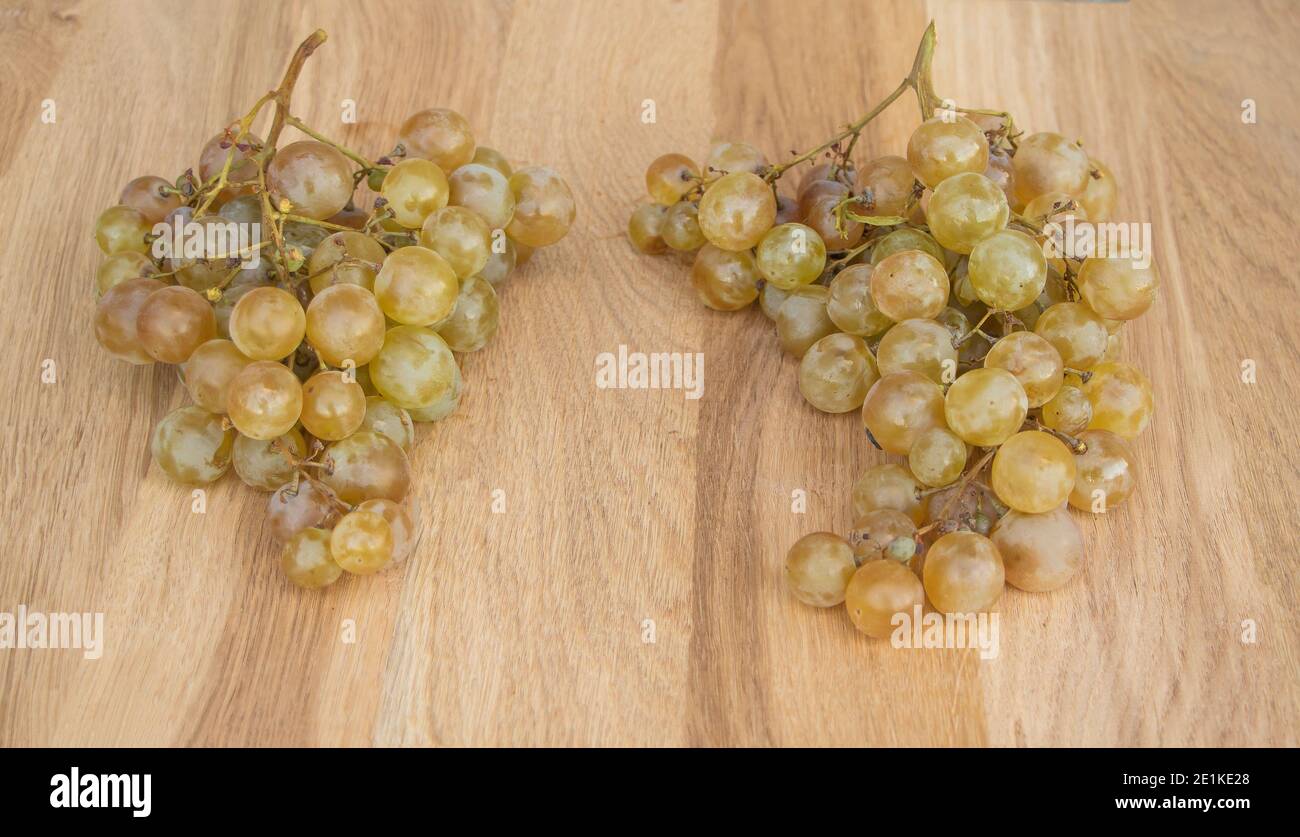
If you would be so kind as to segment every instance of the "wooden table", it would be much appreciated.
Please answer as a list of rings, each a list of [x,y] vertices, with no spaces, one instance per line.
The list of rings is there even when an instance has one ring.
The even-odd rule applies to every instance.
[[[1,409],[3,549],[0,608],[105,613],[104,655],[93,662],[74,650],[0,650],[0,745],[90,744],[1295,745],[1300,726],[1297,603],[1300,322],[1294,261],[1299,115],[1294,88],[1300,13],[1292,2],[986,3],[517,2],[226,4],[10,3],[0,10],[0,82],[8,116],[0,125],[0,342],[11,362]],[[896,85],[930,16],[938,23],[937,88],[963,105],[1004,105],[1028,128],[1079,135],[1120,177],[1122,219],[1151,222],[1164,284],[1154,311],[1127,329],[1126,357],[1151,375],[1159,408],[1137,447],[1142,476],[1135,498],[1103,519],[1080,519],[1091,551],[1085,572],[1065,590],[1040,596],[1009,591],[1001,601],[1001,655],[987,662],[969,650],[901,651],[853,632],[842,610],[822,612],[793,601],[780,574],[785,549],[802,533],[850,526],[849,487],[876,461],[856,417],[820,415],[804,404],[769,324],[757,310],[727,316],[699,306],[678,260],[633,255],[622,232],[649,160],[671,149],[702,157],[712,139],[748,139],[776,155],[813,145]],[[468,392],[454,417],[424,431],[412,458],[427,530],[418,555],[400,570],[314,594],[287,585],[263,525],[265,499],[230,476],[210,490],[204,515],[149,462],[151,426],[185,399],[171,368],[134,369],[109,360],[92,339],[93,218],[130,177],[191,166],[203,141],[276,82],[293,45],[318,25],[331,37],[305,70],[295,110],[348,145],[377,155],[391,146],[399,119],[423,106],[453,106],[515,161],[547,162],[568,177],[580,209],[573,235],[533,260],[506,290],[501,333],[486,350],[463,359]],[[635,351],[704,352],[705,396],[696,402],[675,391],[597,390],[594,358],[623,344]],[[863,135],[863,154],[900,153],[917,114],[904,100]],[[357,102],[359,124],[339,124],[343,99]],[[791,513],[793,490],[807,491],[807,513]],[[1243,123],[1243,99],[1255,101],[1257,122]],[[655,100],[656,122],[642,122],[643,100]]]

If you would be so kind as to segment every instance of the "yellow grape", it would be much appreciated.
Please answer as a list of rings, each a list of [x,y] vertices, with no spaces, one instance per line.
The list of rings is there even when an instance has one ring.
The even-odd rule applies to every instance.
[[[648,167],[645,174],[647,192],[653,201],[660,205],[671,206],[692,190],[699,180],[700,173],[698,167],[690,158],[675,152],[657,157]]]
[[[1041,431],[1023,431],[1012,436],[1002,443],[994,457],[991,472],[991,485],[1000,500],[1014,510],[1035,514],[1047,512],[1064,505],[1073,488],[1076,477],[1076,465],[1070,449],[1056,437]]]
[[[859,567],[868,561],[884,558],[887,548],[898,538],[914,538],[917,528],[913,519],[903,512],[892,508],[875,508],[858,517],[847,538]]]
[[[259,287],[243,295],[231,311],[229,326],[231,339],[243,354],[255,360],[279,360],[293,353],[302,341],[305,334],[306,316],[301,304],[293,295],[277,287]]]
[[[553,170],[543,167],[527,167],[516,172],[508,179],[515,202],[515,212],[505,232],[517,243],[532,248],[544,247],[557,242],[567,234],[574,220],[576,209],[573,197],[566,182]]]
[[[880,313],[896,322],[911,319],[928,319],[937,316],[946,306],[950,290],[948,275],[943,265],[930,254],[917,250],[906,250],[888,256],[877,263],[871,276],[871,291],[873,302]]]
[[[277,150],[266,170],[266,179],[273,206],[284,200],[290,201],[292,213],[317,220],[324,220],[339,213],[351,201],[354,187],[351,165],[346,157],[332,146],[313,140],[305,140],[292,143]]]
[[[262,149],[263,141],[254,134],[246,134],[238,144],[233,144],[224,131],[209,139],[200,152],[198,172],[200,179],[209,182],[215,180],[230,161],[226,177],[227,183],[244,183],[258,180],[258,167],[252,157]],[[252,194],[252,185],[235,187],[225,187],[217,198],[222,201],[230,201],[239,196]]]
[[[865,204],[863,214],[870,216],[900,216],[904,214],[912,195],[916,179],[911,166],[906,159],[895,156],[884,156],[868,162],[858,174],[856,183],[858,193],[864,195]],[[865,200],[869,193],[869,200]]]
[[[837,251],[846,250],[857,245],[863,237],[865,230],[864,223],[846,217],[841,224],[836,208],[840,200],[837,196],[829,195],[813,200],[808,206],[803,222],[821,237],[828,251]]]
[[[767,281],[785,290],[792,290],[797,287],[811,283],[821,275],[826,263],[826,247],[820,236],[810,228],[800,223],[790,223],[772,227],[759,242],[755,256],[756,267]]]
[[[1013,374],[1022,386],[1028,399],[1028,406],[1032,408],[1045,405],[1061,390],[1064,377],[1064,365],[1059,353],[1051,343],[1039,335],[1025,331],[1017,331],[1002,337],[989,351],[984,360],[985,368],[1001,368]]]
[[[1061,192],[1077,197],[1085,192],[1089,175],[1089,160],[1081,145],[1056,133],[1041,132],[1020,140],[1013,162],[1016,194],[1025,204],[1046,192]]]
[[[897,615],[904,613],[909,620],[924,607],[925,591],[921,582],[908,567],[894,560],[877,559],[864,562],[852,576],[847,586],[845,596],[846,609],[853,624],[859,631],[876,638],[889,638],[895,629],[893,623]]]
[[[497,293],[489,282],[479,276],[470,276],[463,283],[451,315],[437,327],[437,332],[454,352],[468,353],[481,349],[496,333],[499,320],[499,303]]]
[[[922,374],[936,383],[950,382],[956,375],[958,352],[954,346],[951,333],[946,327],[934,320],[926,319],[909,319],[892,326],[883,336],[877,349],[877,364],[882,375],[908,370]]]
[[[268,501],[267,512],[267,522],[273,537],[282,542],[287,542],[304,529],[315,527],[327,529],[333,526],[339,516],[340,502],[334,491],[323,483],[304,476],[295,482],[291,479],[274,491]]]
[[[875,336],[889,328],[894,323],[876,307],[871,291],[872,264],[867,263],[852,264],[840,272],[829,285],[829,295],[827,303],[827,314],[836,326],[844,332],[865,337]]]
[[[492,248],[492,232],[482,218],[470,210],[460,207],[446,207],[431,214],[425,221],[420,234],[420,244],[442,256],[461,280],[479,272],[487,263]]]
[[[973,532],[959,531],[944,535],[931,545],[925,557],[923,576],[925,592],[936,609],[946,613],[974,613],[990,610],[1004,591],[1005,573],[1003,560],[995,544],[988,538]]]
[[[907,469],[895,463],[888,463],[868,468],[855,483],[852,490],[852,507],[855,518],[861,519],[872,512],[881,509],[893,509],[906,515],[916,524],[922,523],[926,514],[919,493],[923,488]]]
[[[937,384],[919,373],[911,371],[903,371],[882,376],[870,389],[864,402],[862,412],[864,424],[876,442],[886,452],[904,456],[908,455],[917,437],[930,428],[945,426],[943,392]]]
[[[407,229],[418,229],[432,213],[447,206],[450,193],[449,182],[443,170],[427,159],[411,158],[397,163],[384,176],[381,193],[398,224]]]
[[[785,578],[791,591],[801,602],[818,607],[831,607],[844,602],[846,587],[856,568],[853,553],[847,542],[832,533],[818,532],[804,536],[793,545],[787,554],[785,566]]]
[[[409,452],[414,443],[414,425],[412,419],[406,410],[380,396],[374,395],[366,398],[366,410],[359,431],[367,431],[386,436],[398,444],[404,451]]]
[[[293,584],[306,589],[319,589],[334,583],[342,575],[342,570],[333,560],[330,549],[331,533],[328,529],[309,527],[299,531],[291,537],[282,549],[280,561],[282,571]]]
[[[1153,264],[1137,267],[1130,258],[1107,258],[1093,257],[1085,260],[1078,274],[1076,283],[1084,300],[1092,310],[1102,317],[1117,320],[1129,320],[1137,318],[1147,311],[1154,302],[1160,280]]]
[[[1087,217],[1095,222],[1108,221],[1112,215],[1118,198],[1118,188],[1115,178],[1107,166],[1094,159],[1089,159],[1091,171],[1096,172],[1097,176],[1092,176],[1091,172],[1083,194],[1078,197],[1087,213]]]
[[[326,441],[335,441],[348,437],[360,427],[366,413],[366,397],[360,385],[353,380],[348,380],[340,371],[323,371],[313,375],[302,387],[302,406],[300,420],[304,428],[316,438]]]
[[[804,355],[800,363],[798,382],[801,393],[814,408],[828,413],[845,413],[860,407],[870,387],[877,378],[875,364],[865,343],[860,337],[839,333],[825,336],[813,344]]]
[[[476,152],[476,143],[466,119],[456,111],[444,108],[433,108],[420,111],[407,118],[400,127],[399,140],[409,157],[422,158],[433,162],[445,172],[452,171],[474,159]]]
[[[972,286],[978,298],[992,310],[1013,311],[1024,308],[1034,302],[1042,292],[1046,283],[1047,263],[1041,247],[1033,238],[1017,230],[1000,230],[977,243],[969,254],[968,273]]]
[[[369,575],[381,570],[392,560],[394,543],[391,527],[383,515],[369,511],[352,511],[342,517],[332,532],[330,540],[330,554],[336,564],[345,571],[357,575]]]
[[[112,255],[125,252],[137,252],[146,256],[151,248],[144,238],[152,231],[152,225],[139,210],[128,206],[118,205],[104,210],[98,217],[95,224],[95,237],[100,248],[105,254]]]
[[[776,202],[772,189],[760,176],[747,172],[736,172],[720,177],[706,190],[699,204],[698,219],[701,230],[710,243],[721,249],[731,251],[747,250],[757,245],[767,231],[773,226],[776,210]]]
[[[131,207],[139,212],[150,225],[160,223],[172,210],[181,206],[181,197],[172,190],[172,184],[158,176],[142,176],[134,179],[127,183],[119,198],[119,204]]]
[[[101,296],[113,287],[131,279],[156,277],[159,271],[153,261],[143,254],[133,251],[127,251],[106,257],[96,272],[95,286],[97,295]]]
[[[302,385],[291,370],[276,362],[263,360],[250,363],[238,372],[229,384],[227,398],[227,412],[231,421],[241,434],[257,439],[269,440],[288,433],[299,420],[302,407]]]
[[[196,348],[182,365],[180,370],[182,382],[195,403],[209,412],[225,414],[230,384],[241,370],[252,362],[229,339],[210,339]]]
[[[1136,367],[1121,362],[1104,362],[1092,368],[1092,376],[1082,388],[1092,407],[1092,418],[1088,426],[1088,430],[1108,430],[1126,439],[1133,439],[1145,429],[1154,411],[1154,397],[1150,382]]]
[[[949,178],[935,187],[926,209],[926,215],[932,236],[947,249],[963,254],[969,254],[980,241],[1006,227],[1010,214],[1009,206],[1005,195],[999,187],[980,173],[963,173]]]
[[[937,116],[925,121],[915,129],[908,142],[907,159],[917,179],[932,189],[951,177],[963,173],[982,173],[988,164],[989,146],[983,131],[966,117],[958,117],[951,122]]]
[[[471,162],[453,171],[448,179],[450,204],[468,209],[478,215],[493,229],[505,229],[513,216],[515,205],[514,195],[509,185],[508,176],[490,166]]]
[[[670,207],[665,217],[661,230],[661,237],[666,245],[675,250],[687,252],[697,250],[707,243],[698,221],[698,205],[688,201],[680,201]]]
[[[1028,514],[1013,510],[1002,517],[991,531],[990,537],[1003,559],[1006,581],[1017,588],[1030,592],[1047,592],[1064,586],[1081,568],[1085,558],[1085,546],[1081,532],[1066,508],[1062,507],[1039,514]]]
[[[741,142],[728,142],[714,145],[706,161],[706,168],[718,173],[747,172],[762,175],[768,166],[768,161],[763,152],[749,144]]]
[[[1137,461],[1131,447],[1124,438],[1106,430],[1085,430],[1077,436],[1086,446],[1086,451],[1075,455],[1077,476],[1068,501],[1071,506],[1085,511],[1104,513],[1124,502],[1135,489]]]
[[[154,291],[144,302],[137,316],[137,337],[142,347],[157,361],[174,364],[184,363],[201,344],[216,337],[217,331],[216,320],[211,304],[197,292],[180,286],[168,286]]]
[[[296,467],[277,447],[282,447],[299,460],[307,454],[306,442],[297,428],[273,440],[258,440],[238,434],[232,448],[232,462],[239,479],[251,487],[266,491],[272,491],[293,480]]]
[[[900,227],[887,234],[874,244],[871,250],[871,265],[878,265],[880,261],[896,253],[911,250],[918,250],[928,254],[941,264],[945,264],[946,255],[943,249],[935,239],[925,231],[910,227]]]
[[[398,406],[408,410],[427,407],[446,397],[455,387],[458,370],[454,356],[444,340],[430,329],[416,326],[400,326],[389,330],[379,354],[368,365],[371,381],[380,394]]]
[[[145,302],[154,292],[165,287],[163,283],[153,278],[129,279],[108,290],[97,304],[94,319],[94,330],[97,342],[115,358],[139,365],[154,363],[154,359],[146,350],[140,341],[137,329],[138,315]]]
[[[919,482],[931,487],[942,487],[956,482],[963,472],[968,458],[968,448],[960,438],[946,428],[934,427],[924,431],[917,436],[908,455],[908,467]]]
[[[395,321],[404,325],[425,326],[437,323],[449,316],[454,306],[460,287],[456,272],[441,255],[426,247],[408,246],[394,251],[387,256],[375,280],[374,295],[383,313]]]
[[[662,254],[667,248],[662,232],[669,208],[661,204],[647,203],[637,207],[629,218],[627,230],[629,239],[635,249],[644,254]]]
[[[353,284],[373,291],[375,277],[388,252],[373,237],[357,232],[340,231],[331,234],[314,249],[307,263],[312,294],[320,294],[325,288],[338,284]]]
[[[356,511],[373,513],[382,516],[389,525],[393,544],[391,563],[394,564],[405,560],[414,546],[419,534],[411,511],[406,503],[398,503],[385,499],[366,500],[356,507]]]
[[[324,461],[326,466],[320,479],[345,503],[356,504],[372,499],[386,499],[400,503],[408,493],[410,485],[410,466],[406,455],[399,445],[387,437],[372,432],[357,432],[342,440],[335,442],[326,448]]]
[[[229,467],[234,435],[233,431],[223,427],[222,417],[196,406],[185,406],[172,411],[155,427],[151,440],[151,453],[154,460],[171,479],[186,485],[199,485],[211,483],[220,478]]]
[[[513,170],[507,158],[500,152],[488,147],[479,145],[475,149],[472,162],[476,164],[484,165],[497,171],[508,179],[512,175]]]
[[[757,284],[759,277],[753,258],[748,251],[728,251],[709,244],[699,250],[694,260],[691,273],[691,280],[698,297],[706,306],[721,311],[732,311],[741,309],[752,303],[758,296]]]
[[[1024,389],[1014,375],[1004,369],[992,368],[975,368],[958,377],[949,388],[944,400],[944,415],[947,425],[956,435],[969,444],[981,447],[992,447],[1002,444],[1020,429],[1027,415],[1028,399]]]
[[[322,360],[329,365],[341,367],[350,363],[354,366],[361,366],[370,362],[383,345],[385,330],[384,315],[374,295],[361,285],[339,284],[326,287],[311,300],[306,312],[306,338]]]
[[[783,349],[796,358],[802,358],[812,345],[823,338],[838,331],[826,312],[829,298],[829,290],[820,284],[800,287],[790,292],[778,311],[775,323],[778,339]]]
[[[1066,384],[1062,386],[1055,397],[1042,406],[1042,423],[1050,428],[1069,435],[1076,435],[1086,429],[1092,418],[1092,405],[1080,387]]]
[[[1108,332],[1102,319],[1084,304],[1071,302],[1060,302],[1045,309],[1035,323],[1034,332],[1044,338],[1056,348],[1065,366],[1075,369],[1087,370],[1102,360],[1108,345]]]

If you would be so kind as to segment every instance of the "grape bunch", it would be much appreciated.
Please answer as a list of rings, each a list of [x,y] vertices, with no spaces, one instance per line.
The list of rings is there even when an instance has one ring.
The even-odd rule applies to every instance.
[[[137,177],[95,222],[95,237],[105,257],[96,275],[95,335],[108,354],[132,364],[173,363],[193,403],[165,415],[151,434],[151,456],[163,472],[179,483],[197,486],[215,482],[232,467],[244,484],[268,493],[269,532],[282,544],[281,567],[290,582],[319,589],[350,573],[367,575],[404,561],[416,544],[422,524],[411,500],[411,452],[417,422],[437,422],[456,410],[464,386],[456,355],[481,349],[498,331],[500,290],[514,269],[567,234],[576,208],[566,181],[544,166],[514,169],[501,153],[477,143],[464,116],[442,107],[416,112],[403,123],[394,151],[372,162],[321,135],[292,115],[288,107],[303,62],[326,38],[319,30],[298,47],[281,85],[202,147],[197,165],[173,181],[157,176]],[[251,131],[257,117],[273,105],[274,114],[265,142]],[[306,138],[278,145],[285,127],[296,128]]]
[[[934,93],[930,71],[935,35],[930,25],[907,78],[879,105],[821,145],[776,165],[749,143],[729,142],[713,146],[703,165],[677,152],[653,160],[644,176],[650,201],[634,209],[626,230],[633,247],[646,254],[677,252],[691,257],[690,282],[702,303],[719,311],[739,311],[758,301],[784,350],[799,360],[797,386],[810,406],[828,413],[859,411],[874,447],[906,460],[868,468],[852,489],[853,529],[845,537],[820,531],[798,540],[786,556],[785,578],[797,599],[820,608],[846,603],[852,624],[870,636],[889,637],[893,617],[928,602],[941,613],[970,613],[992,609],[1007,583],[1026,591],[1057,590],[1079,570],[1085,543],[1068,507],[1099,514],[1121,504],[1134,489],[1136,462],[1129,442],[1149,424],[1154,407],[1151,383],[1137,368],[1119,359],[1125,323],[1142,315],[1154,302],[1159,280],[1150,260],[1112,246],[1081,253],[1066,240],[1070,230],[1110,219],[1119,196],[1114,175],[1078,142],[1052,132],[1024,135],[1007,112],[957,108]],[[923,116],[903,154],[854,159],[863,127],[908,90],[915,92]],[[780,188],[802,166],[797,191]]]

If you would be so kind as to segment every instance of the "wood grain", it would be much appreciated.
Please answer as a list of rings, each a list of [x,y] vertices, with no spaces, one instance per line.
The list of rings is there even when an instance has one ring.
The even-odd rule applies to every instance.
[[[0,341],[12,362],[0,416],[4,550],[0,565],[0,610],[103,611],[104,657],[90,662],[74,651],[0,650],[0,744],[1101,745],[1297,745],[1300,711],[1296,509],[1300,505],[1297,290],[1292,256],[1299,112],[1293,90],[1300,19],[1289,2],[992,3],[572,2],[304,3],[29,3],[0,4],[0,83],[8,115],[0,130]],[[696,303],[679,260],[635,257],[621,234],[648,160],[671,149],[702,156],[712,139],[748,139],[776,155],[815,143],[894,87],[928,18],[938,23],[937,87],[964,105],[1004,105],[1023,125],[1081,136],[1121,179],[1123,219],[1151,222],[1165,286],[1154,311],[1127,329],[1126,357],[1150,373],[1158,403],[1154,424],[1136,445],[1143,472],[1136,497],[1103,519],[1081,519],[1091,554],[1081,578],[1057,593],[1003,597],[1001,656],[984,662],[972,651],[900,651],[856,635],[842,614],[801,607],[782,589],[781,558],[799,534],[849,526],[849,487],[877,460],[854,418],[825,416],[807,408],[763,315],[710,313]],[[210,490],[206,515],[149,463],[147,433],[184,396],[171,371],[112,364],[91,337],[92,219],[132,175],[182,171],[207,137],[277,80],[291,46],[319,25],[331,38],[305,70],[295,109],[347,145],[381,153],[405,114],[437,103],[462,111],[487,145],[563,172],[577,197],[580,221],[565,242],[538,255],[507,288],[499,338],[463,363],[468,390],[457,414],[423,432],[413,458],[426,532],[418,555],[397,572],[308,595],[283,583],[262,520],[265,500],[230,477]],[[594,358],[623,344],[640,351],[704,352],[706,395],[595,389]],[[863,154],[899,153],[916,116],[906,101],[868,129]],[[338,124],[342,99],[358,102],[360,124]],[[807,514],[790,513],[792,490],[808,491]],[[1242,124],[1244,98],[1257,101],[1258,124]],[[40,382],[43,360],[55,360],[58,383]],[[643,100],[656,100],[657,122],[640,121]],[[1240,380],[1243,359],[1257,363],[1257,383]],[[1240,641],[1245,619],[1258,624],[1257,643]],[[58,107],[54,125],[39,120],[44,99]],[[494,489],[504,490],[505,513],[491,513]],[[355,620],[356,643],[342,642],[344,620]]]

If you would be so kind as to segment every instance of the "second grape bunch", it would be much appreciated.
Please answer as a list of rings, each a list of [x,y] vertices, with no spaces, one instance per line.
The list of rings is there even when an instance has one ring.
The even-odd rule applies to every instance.
[[[810,406],[832,414],[859,410],[871,444],[905,461],[870,467],[852,489],[853,529],[845,536],[820,531],[800,539],[786,555],[785,579],[797,599],[820,608],[845,604],[854,627],[873,637],[890,637],[899,617],[926,603],[947,614],[993,609],[1007,583],[1032,592],[1058,589],[1075,575],[1084,561],[1085,543],[1069,509],[1104,514],[1134,491],[1136,462],[1129,442],[1148,425],[1155,405],[1151,385],[1138,369],[1119,360],[1124,325],[1150,309],[1158,286],[1156,270],[1136,252],[1072,252],[1062,231],[1110,219],[1119,194],[1113,174],[1076,141],[1052,131],[1025,136],[1007,112],[981,109],[941,110],[929,73],[935,43],[932,25],[923,38],[909,75],[879,105],[820,145],[777,165],[750,143],[731,142],[714,145],[702,166],[680,152],[660,156],[644,174],[650,201],[635,208],[627,225],[630,242],[642,253],[693,253],[689,280],[702,303],[718,311],[741,311],[757,301],[785,351],[799,360],[797,386]],[[864,126],[907,91],[915,92],[922,116],[902,155],[879,156],[858,164],[853,155]],[[780,189],[798,166],[805,170],[796,190]]]

